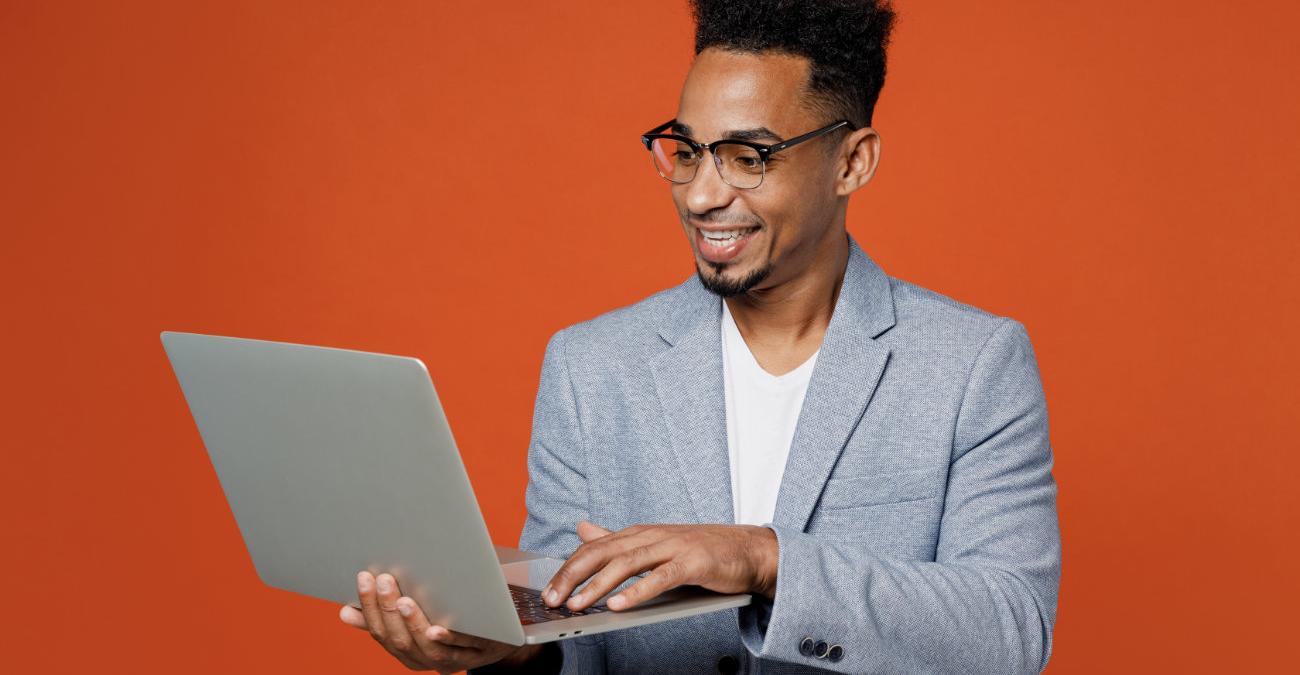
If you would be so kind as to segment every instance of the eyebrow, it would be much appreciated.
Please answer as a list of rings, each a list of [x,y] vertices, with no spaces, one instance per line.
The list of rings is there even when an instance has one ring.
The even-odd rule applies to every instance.
[[[730,130],[723,133],[722,138],[730,140],[759,141],[767,140],[777,142],[784,139],[766,127],[761,127],[738,130]],[[693,131],[691,126],[677,122],[671,126],[672,133],[693,137]]]

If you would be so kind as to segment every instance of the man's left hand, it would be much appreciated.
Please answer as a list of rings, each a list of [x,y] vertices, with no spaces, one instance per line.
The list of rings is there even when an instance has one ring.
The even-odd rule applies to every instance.
[[[608,599],[607,606],[613,610],[629,609],[680,585],[695,585],[721,593],[756,593],[774,599],[777,571],[778,547],[775,533],[767,527],[744,525],[636,525],[614,533],[584,520],[577,525],[577,532],[583,543],[559,569],[543,592],[543,600],[550,606],[557,606],[567,598],[566,606],[573,611],[585,610],[630,577],[647,572],[645,577]],[[590,578],[589,583],[576,595],[569,597],[573,590]]]

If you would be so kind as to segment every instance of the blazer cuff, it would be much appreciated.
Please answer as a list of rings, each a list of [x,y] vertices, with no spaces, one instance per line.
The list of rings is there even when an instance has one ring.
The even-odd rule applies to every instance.
[[[824,543],[812,535],[781,526],[767,525],[776,533],[779,552],[777,586],[774,600],[757,597],[752,604],[739,610],[738,617],[741,638],[748,651],[756,658],[769,659],[810,667],[850,672],[849,642],[861,643],[848,632],[853,628],[844,624],[843,618],[853,612],[835,610],[840,599],[830,592],[831,587],[825,576],[823,556],[819,550]]]

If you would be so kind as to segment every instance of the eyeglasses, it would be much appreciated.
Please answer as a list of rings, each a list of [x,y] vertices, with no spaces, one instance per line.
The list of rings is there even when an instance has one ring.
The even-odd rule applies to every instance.
[[[724,182],[739,189],[752,189],[758,187],[764,180],[768,158],[775,153],[847,126],[851,130],[857,129],[849,120],[841,120],[827,126],[775,144],[762,144],[742,140],[724,139],[705,144],[685,136],[660,133],[678,122],[674,118],[641,135],[642,142],[651,154],[652,163],[660,176],[675,184],[689,183],[695,176],[705,149],[712,154],[715,167]]]

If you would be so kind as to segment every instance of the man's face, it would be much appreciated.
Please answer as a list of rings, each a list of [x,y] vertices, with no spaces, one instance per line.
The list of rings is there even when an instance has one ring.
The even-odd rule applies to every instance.
[[[835,233],[834,222],[837,203],[834,181],[837,159],[834,146],[844,138],[842,132],[835,132],[771,155],[762,184],[754,189],[739,189],[724,183],[713,165],[713,156],[707,153],[692,182],[672,186],[673,199],[693,251],[700,278],[709,289],[724,296],[773,287],[799,276],[816,261],[817,253]],[[767,145],[808,132],[835,121],[818,117],[804,106],[803,92],[810,68],[807,58],[772,53],[750,54],[707,49],[697,55],[684,84],[676,118],[689,136],[701,142],[740,137]],[[752,136],[756,130],[771,132],[769,137]]]

